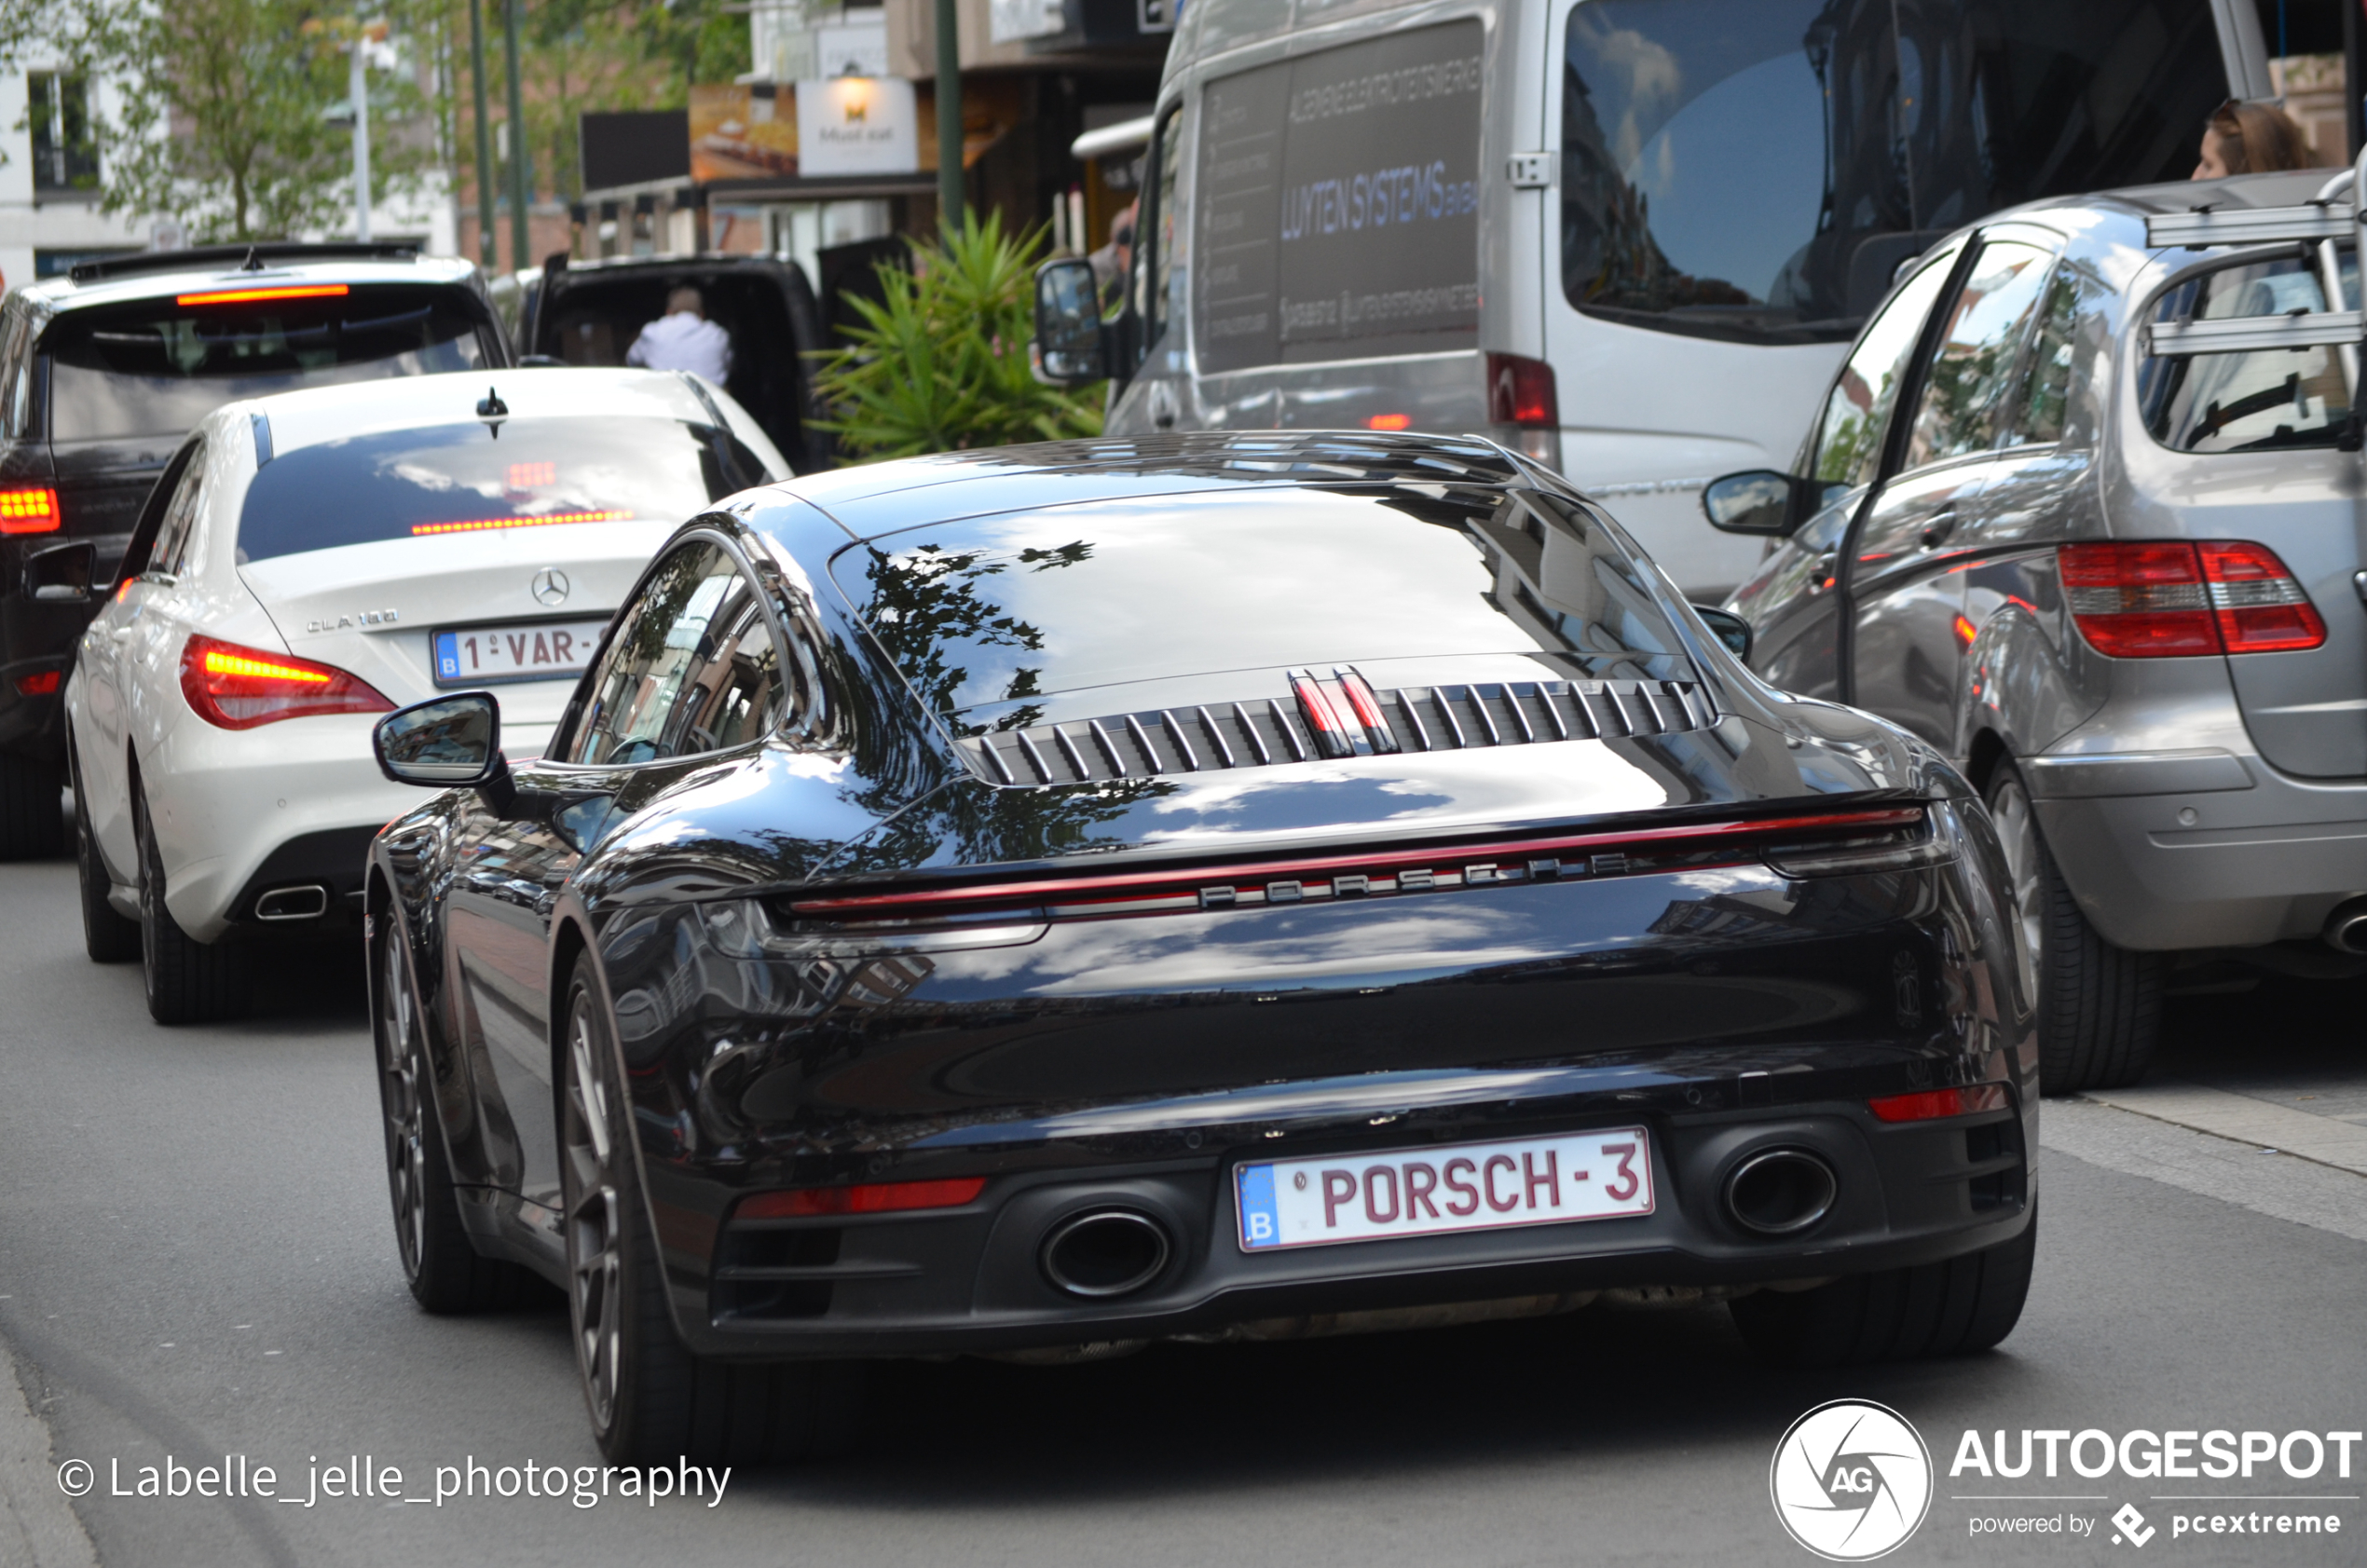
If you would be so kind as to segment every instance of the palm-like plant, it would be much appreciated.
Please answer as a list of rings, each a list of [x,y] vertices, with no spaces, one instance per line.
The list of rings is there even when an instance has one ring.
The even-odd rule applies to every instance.
[[[1039,384],[1031,373],[1028,347],[1033,332],[1033,271],[1044,235],[1006,236],[998,212],[981,221],[966,212],[962,229],[929,246],[915,242],[912,272],[882,265],[882,300],[853,299],[864,325],[850,330],[848,347],[824,354],[815,387],[832,416],[817,424],[838,435],[842,450],[855,458],[910,457],[949,450],[1099,434],[1101,425],[1102,389],[1064,389]]]

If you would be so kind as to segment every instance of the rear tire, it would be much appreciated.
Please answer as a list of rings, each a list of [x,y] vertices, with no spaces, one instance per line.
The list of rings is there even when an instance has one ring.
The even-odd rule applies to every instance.
[[[2159,1038],[2167,955],[2124,950],[2106,941],[2085,918],[2046,845],[2022,777],[2011,763],[2004,763],[1990,783],[1988,795],[2012,879],[2012,896],[2029,958],[2039,1035],[2042,1093],[2052,1095],[2132,1084],[2145,1076]]]
[[[2023,1310],[2034,1261],[2037,1217],[2034,1207],[2022,1233],[2012,1240],[1943,1262],[1845,1277],[1811,1290],[1796,1292],[1759,1291],[1730,1302],[1730,1313],[1746,1344],[1758,1358],[1773,1364],[1797,1367],[1832,1367],[1978,1353],[1992,1348],[2011,1332]]]
[[[380,916],[374,1018],[390,1185],[401,1261],[413,1297],[429,1313],[450,1315],[481,1312],[513,1304],[524,1295],[522,1270],[476,1253],[458,1209],[406,944],[393,918]]]
[[[63,854],[66,845],[62,801],[62,770],[55,764],[10,754],[0,754],[0,860],[56,859]]]
[[[244,1016],[251,1003],[251,966],[246,948],[231,936],[213,944],[198,943],[178,926],[165,902],[166,881],[143,789],[134,788],[135,831],[143,866],[140,893],[143,970],[147,1004],[154,1021],[169,1026],[219,1021]]]
[[[570,1320],[580,1380],[597,1444],[611,1463],[638,1464],[687,1458],[697,1463],[759,1466],[839,1452],[851,1440],[860,1405],[862,1368],[854,1362],[746,1364],[702,1359],[684,1345],[670,1317],[663,1263],[650,1228],[631,1147],[632,1121],[606,1011],[581,968],[568,986],[560,1136]]]
[[[140,923],[118,913],[108,899],[113,881],[98,848],[77,762],[70,757],[70,772],[75,803],[75,846],[81,914],[87,954],[93,962],[111,963],[137,961],[143,954],[143,938]]]

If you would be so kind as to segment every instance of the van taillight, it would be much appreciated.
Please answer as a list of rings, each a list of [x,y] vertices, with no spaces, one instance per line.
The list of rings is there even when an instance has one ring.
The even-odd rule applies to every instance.
[[[1552,366],[1544,361],[1509,354],[1489,353],[1486,360],[1491,423],[1531,428],[1559,428],[1555,376]]]
[[[2059,551],[2061,578],[2074,620],[2083,635],[2100,653],[2118,658],[2171,657],[2308,649],[2323,644],[2327,630],[2305,592],[2271,549],[2248,541],[2137,541],[2064,545]]]

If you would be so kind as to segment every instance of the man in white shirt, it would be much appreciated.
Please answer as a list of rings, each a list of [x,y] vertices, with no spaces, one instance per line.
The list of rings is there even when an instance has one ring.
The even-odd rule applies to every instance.
[[[703,317],[703,298],[696,288],[686,286],[675,288],[667,296],[666,314],[643,329],[624,357],[627,366],[692,372],[721,387],[727,381],[732,358],[729,334]]]

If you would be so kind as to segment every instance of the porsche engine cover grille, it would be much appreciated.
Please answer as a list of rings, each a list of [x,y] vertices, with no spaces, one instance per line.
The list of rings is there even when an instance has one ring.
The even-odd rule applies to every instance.
[[[956,743],[966,762],[983,780],[1001,784],[1039,785],[1128,779],[1300,762],[1369,753],[1435,751],[1653,735],[1706,728],[1717,720],[1710,703],[1695,683],[1676,681],[1551,681],[1398,689],[1370,693],[1377,709],[1361,723],[1310,722],[1307,696],[1139,712],[971,735]],[[1336,698],[1334,710],[1342,716],[1363,712]]]

